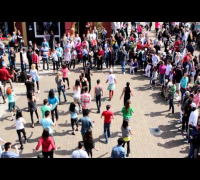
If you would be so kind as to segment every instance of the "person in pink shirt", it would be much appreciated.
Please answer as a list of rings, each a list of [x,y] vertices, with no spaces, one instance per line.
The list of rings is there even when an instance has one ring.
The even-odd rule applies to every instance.
[[[156,37],[159,29],[160,25],[160,23],[159,22],[155,22],[156,35]]]
[[[86,87],[88,86],[84,87],[84,90],[82,95],[81,96],[81,101],[83,116],[87,115],[86,114],[87,110],[89,110],[89,106],[91,102],[91,96],[88,92],[88,87]]]
[[[161,63],[159,67],[160,79],[160,84],[163,85],[164,85],[165,81],[165,78],[166,66],[162,60]]]
[[[200,89],[198,89],[196,94],[195,94],[193,98],[193,102],[196,104],[197,108],[199,107],[200,99]]]
[[[66,64],[63,64],[62,66],[62,70],[61,70],[63,74],[63,80],[65,84],[65,80],[66,82],[67,80],[68,89],[70,89],[69,85],[69,81],[68,76],[69,71]],[[66,87],[65,85],[63,86]],[[66,91],[66,88],[65,89]]]
[[[49,129],[47,128],[46,127],[43,131],[42,137],[39,139],[36,149],[37,152],[42,144],[42,153],[44,158],[49,158],[47,157],[53,158],[53,155],[54,151],[52,150],[57,150],[57,149],[54,142],[53,138],[51,137],[49,133]]]
[[[138,31],[138,35],[142,33],[142,26],[140,24],[137,29]]]

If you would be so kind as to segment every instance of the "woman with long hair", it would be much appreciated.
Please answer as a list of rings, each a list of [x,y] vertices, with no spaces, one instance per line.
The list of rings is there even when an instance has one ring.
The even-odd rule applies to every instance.
[[[65,103],[67,100],[66,101],[65,88],[64,83],[62,77],[61,72],[58,72],[56,78],[55,79],[55,83],[56,81],[58,91],[59,99],[59,104],[61,104],[61,96],[60,98],[61,94],[61,90],[62,91],[64,98]]]
[[[12,91],[12,90],[9,86],[6,91],[6,96],[8,99],[8,110],[11,112],[12,122],[15,115],[15,100],[14,96],[16,96]]]
[[[121,126],[122,134],[122,135],[124,142],[122,146],[124,147],[127,142],[127,155],[126,156],[128,157],[130,153],[130,135],[133,135],[133,131],[132,133],[131,129],[129,125],[129,121],[125,121],[127,120],[123,121],[122,128]]]
[[[36,102],[39,101],[39,98],[36,98],[33,92],[34,91],[30,91],[29,93],[28,91],[27,97],[28,101],[28,105],[31,118],[31,123],[32,121],[31,127],[34,128],[34,123],[33,114],[35,111],[36,116],[38,120],[37,122],[39,125],[39,115],[38,115]]]
[[[21,136],[21,132],[23,135],[25,140],[24,144],[26,144],[28,141],[26,135],[26,133],[24,127],[24,123],[26,123],[25,120],[22,115],[22,111],[21,110],[17,110],[16,115],[15,124],[16,122],[16,130],[18,135],[19,141],[21,145],[20,149],[22,150],[24,149]]]
[[[125,105],[122,109],[122,111],[121,111],[123,114],[123,120],[125,120],[129,121],[131,119],[132,115],[132,114],[134,111],[135,110],[131,107],[130,106],[131,102],[132,101],[128,100]]]
[[[37,84],[37,92],[39,93],[40,92],[39,89],[39,77],[38,72],[36,68],[36,66],[37,65],[33,64],[31,66],[30,74],[32,78],[32,82],[34,83],[34,87],[36,87]]]
[[[53,138],[51,137],[49,133],[49,129],[47,128],[43,130],[43,132],[42,136],[39,140],[38,144],[36,148],[36,150],[37,152],[40,147],[42,144],[42,153],[44,158],[47,159],[49,156],[49,158],[53,158],[54,150],[58,150],[57,149],[54,142]]]
[[[84,87],[88,87],[89,85],[87,78],[86,78],[84,73],[81,73],[80,77],[79,75],[81,86],[81,95],[83,93]]]
[[[92,130],[88,130],[85,134],[83,138],[84,144],[85,149],[88,154],[89,157],[90,155],[92,159],[92,149],[95,149],[97,151],[99,150],[96,148],[95,147],[94,141],[92,133]]]
[[[74,99],[74,102],[76,100],[79,107],[79,112],[81,112],[80,108],[80,104],[81,90],[81,86],[80,81],[78,78],[75,82],[75,85],[73,87],[74,97],[73,95]]]
[[[48,101],[51,106],[51,110],[52,120],[54,123],[54,113],[56,117],[56,122],[58,120],[58,116],[57,105],[59,102],[58,98],[55,96],[54,89],[52,89],[49,91],[48,100]]]
[[[124,88],[121,95],[120,100],[124,94],[124,106],[125,106],[127,101],[130,100],[130,96],[132,95],[133,97],[132,89],[130,88],[130,84],[129,82],[126,83],[126,87],[124,87]]]
[[[77,128],[76,127],[76,131],[78,131],[78,121],[77,123],[78,119],[78,115],[79,109],[77,105],[77,99],[75,99],[74,102],[71,103],[69,109],[69,110],[71,117],[71,121],[72,131],[73,129],[72,135],[75,135],[74,127],[74,123],[75,124]]]

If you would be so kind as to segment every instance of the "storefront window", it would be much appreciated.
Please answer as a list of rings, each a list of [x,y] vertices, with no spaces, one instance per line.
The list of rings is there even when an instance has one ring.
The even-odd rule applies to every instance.
[[[52,30],[55,36],[56,37],[60,37],[60,22],[34,22],[35,33],[35,37],[44,37],[45,32],[48,31],[50,33]]]

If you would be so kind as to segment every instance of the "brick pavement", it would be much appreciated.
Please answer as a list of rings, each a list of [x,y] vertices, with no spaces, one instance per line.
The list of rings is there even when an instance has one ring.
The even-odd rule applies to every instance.
[[[122,115],[119,113],[123,105],[123,100],[119,99],[123,88],[128,80],[135,96],[131,98],[132,104],[135,110],[133,117],[130,123],[131,128],[135,133],[131,138],[131,158],[182,158],[187,156],[188,150],[188,145],[184,143],[183,137],[181,133],[176,130],[181,126],[176,122],[179,118],[179,108],[175,105],[175,114],[173,115],[165,110],[168,110],[168,105],[160,95],[160,87],[157,87],[154,91],[148,88],[149,80],[143,76],[141,72],[135,75],[131,75],[130,76],[128,66],[126,75],[121,74],[121,66],[116,66],[114,70],[117,80],[116,90],[112,101],[107,101],[108,97],[107,84],[105,84],[106,78],[108,74],[108,70],[98,71],[93,71],[92,84],[92,89],[91,94],[93,98],[91,105],[91,119],[96,121],[93,131],[93,135],[95,140],[98,151],[93,150],[93,158],[106,158],[110,157],[112,147],[117,144],[117,140],[122,134],[121,133]],[[70,116],[67,112],[70,104],[73,100],[73,96],[72,87],[76,79],[79,78],[81,66],[78,65],[75,71],[70,73],[70,85],[71,89],[67,91],[67,103],[58,106],[59,116],[57,127],[53,128],[56,145],[59,151],[55,152],[55,158],[69,158],[72,152],[77,146],[78,141],[82,139],[79,131],[75,136],[71,135],[71,131]],[[27,111],[27,101],[25,93],[25,86],[20,85],[20,89],[15,93],[19,96],[16,99],[16,106],[23,110],[23,115],[27,123],[25,125],[27,136],[30,142],[24,145],[24,150],[20,152],[22,158],[35,158],[37,154],[33,153],[33,149],[36,147],[38,139],[41,135],[42,131],[41,125],[36,125],[34,129],[30,128],[31,121],[30,119],[30,115]],[[97,79],[101,79],[101,81],[105,91],[102,103],[101,111],[104,110],[107,104],[111,104],[115,117],[111,126],[111,137],[109,140],[109,144],[104,144],[103,127],[103,119],[100,119],[100,115],[96,113],[96,104],[94,98],[94,87]],[[0,120],[0,136],[7,141],[11,141],[15,145],[19,145],[18,139],[14,124],[11,120],[9,113],[4,111],[8,106],[0,104],[0,113],[4,115]],[[41,118],[40,107],[44,98],[47,98],[49,89],[57,87],[54,80],[55,76],[51,71],[47,72],[40,72],[40,94],[36,94],[40,99],[38,103],[38,110]],[[149,128],[155,128],[159,127],[162,135],[154,136],[150,133]],[[14,84],[14,88],[20,84]],[[36,118],[34,115],[35,121],[36,123]]]

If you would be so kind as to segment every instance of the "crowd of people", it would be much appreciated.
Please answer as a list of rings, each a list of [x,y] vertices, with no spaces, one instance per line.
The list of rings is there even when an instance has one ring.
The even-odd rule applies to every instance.
[[[26,79],[25,83],[27,91],[28,108],[30,113],[31,121],[31,127],[34,128],[34,124],[33,113],[35,112],[37,119],[37,123],[41,124],[44,130],[36,148],[36,152],[42,144],[43,158],[53,158],[53,153],[56,149],[52,126],[56,126],[59,119],[58,106],[61,102],[61,91],[63,95],[64,103],[67,102],[66,94],[66,90],[70,89],[70,81],[69,77],[70,71],[75,70],[77,64],[82,63],[83,67],[80,74],[73,87],[74,101],[69,105],[69,110],[73,136],[79,129],[79,123],[82,124],[81,131],[82,139],[78,144],[78,149],[72,153],[72,158],[86,158],[93,155],[92,149],[98,150],[95,145],[93,137],[93,127],[95,123],[90,117],[91,90],[92,86],[91,81],[92,71],[96,71],[108,68],[109,74],[107,78],[110,104],[106,105],[106,110],[101,113],[101,100],[104,93],[104,89],[99,78],[94,89],[94,95],[96,99],[97,111],[104,120],[104,127],[105,143],[108,144],[112,119],[114,119],[114,114],[112,111],[112,100],[117,80],[113,72],[114,66],[120,64],[124,75],[130,69],[130,74],[139,72],[144,72],[149,81],[150,88],[154,90],[157,86],[161,87],[161,94],[169,103],[169,109],[174,115],[174,99],[178,100],[181,107],[179,123],[183,124],[179,130],[184,132],[184,137],[190,145],[189,159],[198,156],[200,141],[199,101],[200,103],[200,68],[199,57],[194,54],[195,49],[200,45],[198,40],[199,32],[195,27],[195,23],[173,22],[155,22],[155,38],[154,40],[149,37],[149,32],[152,31],[152,22],[145,22],[145,25],[139,22],[112,22],[112,32],[110,37],[104,27],[100,35],[95,27],[81,37],[77,34],[73,39],[69,33],[63,35],[60,42],[56,42],[53,32],[51,32],[49,38],[44,38],[40,49],[30,41],[28,45],[28,52],[23,46],[20,51],[22,63],[21,70],[26,75]],[[133,133],[129,124],[134,110],[131,106],[131,96],[135,96],[128,81],[122,92],[120,99],[124,96],[124,106],[121,111],[123,118],[123,122],[121,127],[122,137],[118,139],[118,145],[112,149],[111,158],[121,158],[128,157],[130,153],[130,138]],[[0,77],[1,83],[1,92],[4,103],[8,97],[9,107],[13,121],[15,118],[17,132],[21,146],[20,149],[23,149],[23,144],[21,138],[21,131],[27,143],[26,135],[23,124],[25,122],[22,116],[22,112],[15,109],[15,95],[13,92],[12,80],[13,76],[9,74],[4,61],[1,61]],[[43,62],[42,70],[50,70],[49,62],[53,64],[53,73],[56,74],[55,81],[58,90],[51,89],[47,98],[43,100],[44,105],[41,107],[42,119],[40,120],[37,110],[37,100],[36,93],[40,93],[39,84],[39,75],[40,61]],[[10,64],[12,70],[16,68],[15,57],[16,49],[11,49],[11,59]],[[9,157],[11,142],[5,144],[5,151],[1,157]],[[6,88],[6,81],[11,83],[11,88]],[[127,143],[127,151],[123,148]],[[81,112],[84,117],[79,118]],[[58,97],[54,94],[58,91]],[[11,153],[10,157],[15,156]]]

